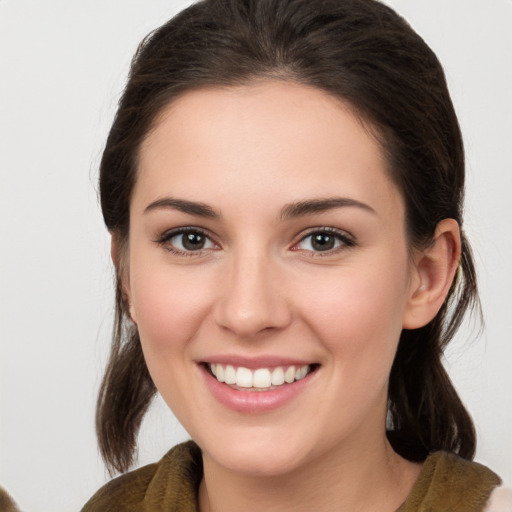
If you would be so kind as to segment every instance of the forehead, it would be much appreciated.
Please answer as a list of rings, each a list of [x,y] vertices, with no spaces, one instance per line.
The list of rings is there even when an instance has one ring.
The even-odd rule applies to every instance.
[[[311,196],[352,195],[357,199],[368,201],[378,200],[379,195],[398,194],[388,175],[386,159],[379,144],[368,128],[349,105],[316,88],[280,81],[272,81],[234,87],[208,88],[188,92],[172,103],[163,111],[141,148],[136,188],[149,200],[164,194],[209,202],[247,195],[264,199],[281,194],[282,202],[295,201],[306,194]]]

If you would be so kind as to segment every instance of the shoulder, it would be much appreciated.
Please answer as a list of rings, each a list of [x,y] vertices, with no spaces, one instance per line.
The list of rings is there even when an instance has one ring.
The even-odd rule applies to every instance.
[[[453,454],[445,452],[437,452],[432,454],[426,459],[419,477],[412,490],[406,502],[399,512],[407,512],[421,510],[449,510],[453,512],[483,512],[493,490],[501,484],[500,478],[492,471],[484,465],[464,459]]]
[[[122,475],[110,481],[96,492],[83,508],[81,512],[105,512],[117,510],[128,511],[136,510],[137,504],[141,503],[148,487],[158,469],[158,464],[155,463]]]
[[[151,505],[151,510],[173,510],[178,501],[180,506],[176,510],[186,510],[189,503],[195,505],[197,488],[202,477],[202,463],[200,449],[192,441],[175,446],[157,463],[148,465],[115,478],[102,487],[87,503],[81,512],[138,512],[144,510],[146,506]]]
[[[433,482],[442,481],[446,481],[453,485],[459,486],[466,486],[475,484],[482,487],[489,486],[493,488],[501,484],[501,479],[491,470],[480,463],[468,460],[451,453],[440,451],[430,455],[425,462],[424,471],[431,473]]]
[[[10,495],[0,485],[0,512],[19,512],[19,509],[14,501]]]

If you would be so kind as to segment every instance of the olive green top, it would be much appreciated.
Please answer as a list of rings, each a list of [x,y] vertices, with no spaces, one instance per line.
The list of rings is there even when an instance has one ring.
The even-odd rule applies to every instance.
[[[480,464],[468,461],[450,453],[440,451],[432,454],[426,459],[419,477],[412,489],[405,503],[396,512],[482,512],[493,489],[502,483],[500,478],[488,468]]]
[[[146,466],[116,478],[100,489],[83,508],[81,512],[198,512],[197,494],[203,472],[201,451],[194,442],[190,441],[173,447],[158,463]],[[500,484],[500,479],[486,467],[445,452],[436,452],[427,458],[419,477],[406,501],[396,512],[482,512],[493,489]]]

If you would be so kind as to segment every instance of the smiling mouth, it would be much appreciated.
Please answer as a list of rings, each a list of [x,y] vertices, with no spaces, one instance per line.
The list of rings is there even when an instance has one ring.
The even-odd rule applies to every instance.
[[[234,389],[242,391],[268,391],[282,387],[303,379],[316,370],[320,366],[317,364],[312,364],[300,366],[279,366],[271,368],[260,368],[252,370],[244,367],[237,367],[230,365],[204,363],[210,374],[219,382],[227,385]]]

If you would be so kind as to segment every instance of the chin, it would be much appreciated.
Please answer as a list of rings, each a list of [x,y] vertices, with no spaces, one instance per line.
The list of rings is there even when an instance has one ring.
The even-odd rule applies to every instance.
[[[300,466],[300,458],[295,454],[281,450],[270,453],[267,449],[253,450],[247,450],[243,448],[239,450],[235,448],[227,453],[218,454],[214,453],[209,455],[215,462],[228,470],[240,475],[255,477],[274,477],[283,476],[291,473]]]
[[[208,436],[205,443],[200,439],[196,440],[206,456],[213,463],[240,475],[260,477],[272,477],[283,476],[299,469],[311,455],[311,451],[307,446],[307,438],[302,442],[298,439],[290,438],[289,432],[280,435],[275,432],[266,432],[267,429],[260,427],[258,432],[246,432],[247,435],[229,435],[222,439],[217,436]]]

